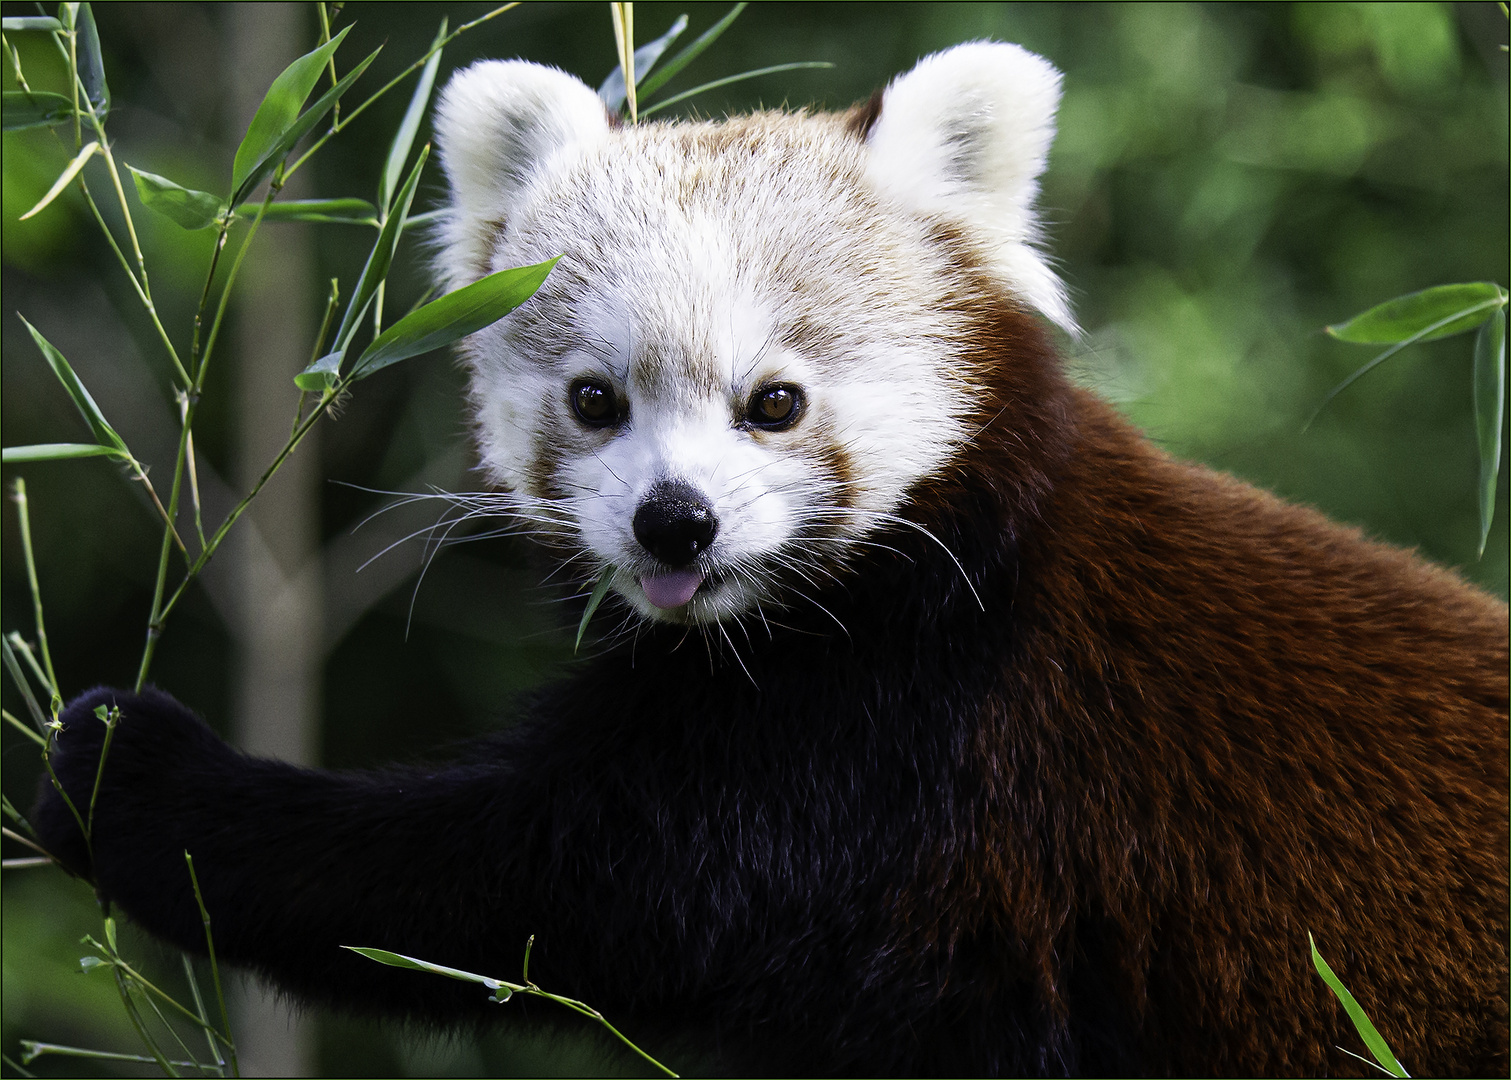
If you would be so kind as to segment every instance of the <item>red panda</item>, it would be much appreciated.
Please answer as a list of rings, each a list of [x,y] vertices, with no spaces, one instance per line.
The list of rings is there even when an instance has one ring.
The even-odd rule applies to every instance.
[[[181,862],[192,851],[221,954],[304,999],[378,1013],[457,1023],[495,1009],[475,987],[375,966],[339,947],[367,944],[474,971],[512,972],[531,933],[537,981],[590,1000],[633,1036],[683,1049],[710,1072],[909,1075],[1351,1074],[1349,1022],[1311,967],[1306,935],[1314,934],[1408,1067],[1422,1074],[1504,1075],[1507,1067],[1507,609],[1449,573],[1153,447],[1096,397],[1069,384],[1041,317],[1072,327],[1064,291],[1040,249],[1033,201],[1053,130],[1059,74],[1017,46],[977,43],[929,57],[868,104],[839,115],[765,113],[713,123],[615,125],[591,90],[564,73],[521,62],[478,64],[452,79],[436,127],[452,193],[441,271],[452,288],[499,268],[563,257],[531,303],[465,344],[479,453],[500,498],[584,585],[608,576],[604,648],[529,702],[519,726],[471,746],[447,767],[327,773],[241,757],[167,695],[94,690],[67,708],[53,767],[75,795],[93,786],[103,732],[91,709],[113,701],[123,713],[103,774],[90,850],[58,795],[44,789],[33,818],[45,843],[148,929],[184,949],[202,949],[203,929]]]

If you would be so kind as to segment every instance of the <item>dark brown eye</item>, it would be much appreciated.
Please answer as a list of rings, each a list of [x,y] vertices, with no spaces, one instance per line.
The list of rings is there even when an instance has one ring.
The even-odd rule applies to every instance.
[[[801,411],[804,399],[801,389],[793,385],[780,384],[761,388],[753,394],[747,407],[747,423],[766,430],[782,430],[795,424]]]
[[[569,397],[573,411],[580,420],[592,427],[604,427],[615,423],[619,417],[618,405],[611,387],[600,379],[578,379],[569,386]]]

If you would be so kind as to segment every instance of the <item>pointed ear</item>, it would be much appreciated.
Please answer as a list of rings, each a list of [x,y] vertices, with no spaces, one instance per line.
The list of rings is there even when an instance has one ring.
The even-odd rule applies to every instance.
[[[883,94],[879,114],[865,137],[869,151],[868,173],[873,184],[911,209],[938,216],[960,226],[979,247],[990,265],[1020,298],[1074,334],[1075,326],[1062,284],[1036,246],[1041,233],[1034,204],[1054,133],[1054,115],[1060,99],[1060,73],[1044,59],[1013,44],[982,42],[958,46],[922,59],[912,71],[895,79]]]
[[[577,79],[557,69],[522,61],[481,61],[452,76],[439,101],[435,117],[436,144],[451,192],[449,212],[442,230],[442,268],[453,290],[486,274],[498,231],[520,207],[533,181],[557,163],[600,145],[610,133],[607,110],[594,92]]]

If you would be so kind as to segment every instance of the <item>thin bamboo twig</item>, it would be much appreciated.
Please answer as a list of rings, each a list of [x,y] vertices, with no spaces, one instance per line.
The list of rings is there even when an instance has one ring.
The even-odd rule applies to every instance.
[[[50,737],[51,724],[47,713],[42,710],[35,697],[15,654],[12,639],[19,640],[19,635],[14,634],[0,639],[0,654],[3,658],[4,666],[21,692],[29,713],[41,734],[46,738]]]
[[[187,953],[180,953],[180,958],[196,1009],[202,1024],[208,1027],[209,1023],[207,1012],[192,961]],[[206,1040],[207,1047],[221,1075],[225,1076],[225,1059],[221,1053],[217,1039],[209,1031],[202,1032]]]
[[[201,337],[203,326],[203,318],[208,307],[211,291],[218,267],[220,258],[226,244],[234,217],[228,213],[221,221],[193,324],[189,368],[197,374],[201,347]],[[193,390],[194,379],[188,383],[191,400],[197,396]]]
[[[188,394],[183,391],[175,395],[179,407],[181,424],[188,433],[186,440],[186,459],[195,529],[201,552],[205,545],[205,536],[203,528],[202,507],[197,476],[196,454],[194,447],[192,430],[187,421]]]
[[[158,511],[178,548],[185,557],[187,562],[188,554],[187,547],[177,531],[175,523],[162,503],[148,477],[144,468],[138,460],[131,456],[129,460],[129,466],[135,475],[136,479],[144,485],[155,507]]]
[[[52,858],[43,848],[30,839],[17,833],[8,827],[0,827],[0,832],[5,838],[15,841],[40,853],[43,858],[50,862]]]
[[[0,709],[0,715],[5,723],[9,723],[40,746],[45,747],[46,743],[45,738],[29,727],[22,721],[6,710]]]
[[[190,1062],[189,1067],[195,1069],[202,1075],[207,1072],[206,1067],[200,1063],[176,1028],[170,1022],[152,996],[143,994],[143,998],[148,1006],[157,1017],[160,1023],[169,1033]]]
[[[134,690],[139,693],[145,683],[151,660],[162,629],[162,600],[165,589],[171,545],[171,534],[165,530],[161,546],[152,604],[147,630],[147,637]],[[176,514],[186,456],[187,443],[192,424],[193,410],[191,406],[184,424],[181,428],[175,462],[175,470],[170,495],[171,512]]]
[[[185,385],[189,385],[189,377],[158,315],[155,307],[145,293],[131,268],[130,263],[105,221],[82,172],[76,182],[91,212],[142,303],[167,351],[176,373]]]
[[[75,19],[71,19],[66,35],[68,42],[65,58],[68,64],[72,94],[72,111],[76,153],[82,146],[81,119],[78,104],[80,86],[78,77],[77,54],[77,28]],[[53,40],[57,41],[56,35]]]
[[[299,426],[294,435],[265,470],[251,490],[239,501],[209,540],[206,550],[192,563],[186,576],[163,606],[159,618],[164,618],[171,611],[194,578],[206,565],[226,535],[251,502],[296,448],[315,423],[350,383],[343,381],[323,395],[321,400]]]
[[[50,654],[36,567],[29,517],[29,503],[24,479],[18,475],[13,482],[13,500],[17,507],[24,561],[33,608],[38,644],[46,677],[44,681],[51,697],[51,712],[54,719],[58,716],[62,704],[57,679]]]
[[[395,86],[420,68],[434,53],[465,32],[517,6],[518,0],[492,10],[480,17],[459,27],[429,49],[407,68],[366,99],[342,120],[328,129],[298,158],[283,171],[285,180],[300,168],[327,140],[340,132],[373,103]]]
[[[198,1027],[202,1025],[199,1018],[165,991],[150,981],[127,962],[121,959],[118,952],[111,950],[112,966],[123,972],[142,989],[150,991],[184,1018]],[[207,1028],[214,1033],[215,1028],[211,1026]]]
[[[321,27],[319,45],[323,46],[330,41],[331,37],[330,23],[324,0],[317,0],[316,5]],[[339,83],[335,64],[334,55],[328,57],[328,68],[333,88]],[[331,118],[333,123],[339,119],[340,99],[333,103]]]
[[[92,824],[103,778],[104,767],[113,739],[114,731],[120,720],[119,708],[112,707],[107,710],[104,720],[106,727],[106,733],[101,749],[94,786],[91,793],[86,820],[85,834],[87,839],[92,838]]]
[[[31,1060],[38,1056],[51,1055],[103,1060],[152,1064],[156,1062],[157,1058],[141,1055],[97,1050],[26,1040],[20,1040],[26,1056]],[[192,1067],[193,1063],[184,1061],[173,1061],[169,1064],[181,1067]]]
[[[213,346],[224,316],[235,279],[269,205],[280,188],[276,178],[259,207],[247,234],[243,239],[223,287],[215,318],[199,359],[181,429],[170,496],[169,515],[176,518],[195,411],[213,352]],[[138,693],[144,685],[167,612],[163,607],[170,539],[166,532],[161,550],[146,638],[135,689]],[[191,565],[174,596],[178,596],[206,559],[207,547]],[[207,279],[206,296],[210,286]]]
[[[235,1043],[232,1034],[217,962],[211,925],[211,918],[205,905],[194,867],[191,853],[185,850],[185,857],[197,903],[202,917],[211,969],[213,983],[215,988],[223,1026],[225,1030],[222,1039],[226,1047],[233,1076],[239,1076],[239,1065],[237,1060]]]
[[[121,262],[169,355],[176,372],[187,387],[189,383],[188,375],[162,323],[150,293],[150,282],[131,213],[119,175],[119,170],[109,146],[101,119],[86,92],[84,100],[103,155],[107,162],[140,273],[140,280],[116,242],[93,199],[81,172],[77,181],[95,217]],[[82,140],[78,127],[80,116],[78,108],[79,92],[82,86],[77,69],[76,56],[69,60],[72,80],[76,143],[76,149]],[[70,36],[70,48],[74,47],[76,34]],[[62,43],[53,35],[55,43],[62,49]]]
[[[5,639],[14,651],[26,661],[28,667],[40,683],[48,687],[50,692],[49,680],[38,661],[34,652],[18,631],[11,631],[5,635]]]
[[[176,1078],[179,1074],[168,1061],[149,1034],[137,1008],[131,997],[126,981],[117,967],[112,972],[122,1001],[129,1019],[137,1033],[150,1052],[164,1074]]]

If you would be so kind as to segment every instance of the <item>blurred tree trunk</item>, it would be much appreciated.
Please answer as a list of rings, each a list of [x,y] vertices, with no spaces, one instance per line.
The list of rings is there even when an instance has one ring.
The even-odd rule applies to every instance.
[[[305,440],[253,503],[236,545],[236,595],[233,622],[237,651],[234,724],[236,741],[250,754],[307,765],[316,764],[320,742],[322,592],[319,573],[318,428]],[[239,276],[236,339],[238,358],[237,485],[246,491],[287,441],[299,396],[291,379],[306,363],[317,326],[313,297],[315,270],[312,237],[308,226],[264,225]],[[308,5],[287,3],[237,3],[227,12],[238,135],[244,131],[267,88],[282,68],[312,45]],[[311,1076],[316,1064],[314,1024],[247,980],[237,993],[233,1026],[244,1076]],[[296,174],[285,193],[295,198],[306,177]]]

